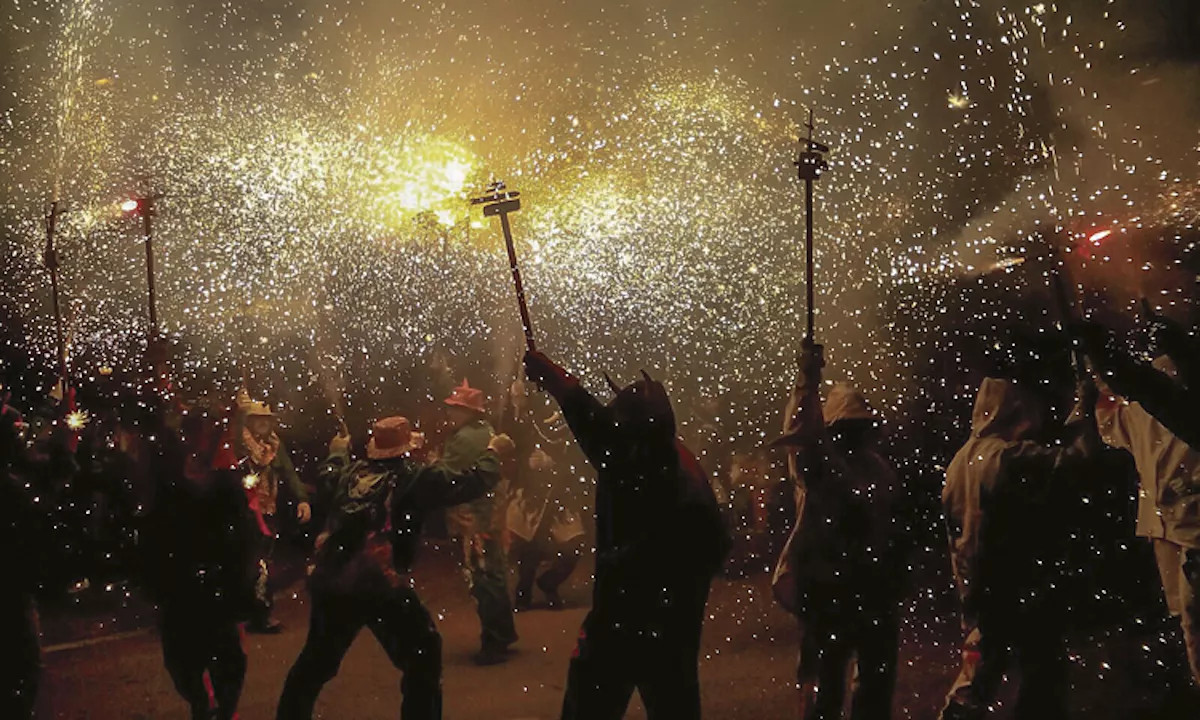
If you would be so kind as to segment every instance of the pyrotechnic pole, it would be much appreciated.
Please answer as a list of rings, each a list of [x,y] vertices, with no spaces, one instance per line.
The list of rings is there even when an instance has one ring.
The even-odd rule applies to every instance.
[[[143,235],[145,248],[148,297],[149,331],[149,338],[152,342],[157,339],[158,329],[156,306],[156,293],[153,242],[153,218],[156,212],[156,201],[165,196],[161,193],[152,193],[144,196],[131,198],[122,203],[122,209],[126,212],[140,214],[143,222]]]
[[[807,138],[801,138],[801,142],[805,144],[805,149],[801,151],[796,163],[799,178],[805,182],[806,229],[805,245],[806,265],[806,340],[811,344],[814,340],[814,265],[813,212],[813,186],[815,181],[820,179],[822,171],[828,168],[828,164],[824,158],[824,153],[830,152],[828,147],[813,140],[813,113],[810,108],[806,125],[807,131]]]
[[[487,187],[488,195],[471,199],[470,204],[475,205],[482,204],[484,217],[499,216],[506,243],[507,252],[519,307],[527,348],[531,352],[536,350],[532,327],[514,246],[508,214],[520,210],[519,192],[507,190],[504,181],[497,180]]]
[[[62,315],[60,308],[60,297],[58,280],[59,258],[54,243],[56,222],[57,216],[66,211],[59,208],[59,204],[57,200],[50,202],[45,218],[47,242],[44,257],[44,262],[50,274],[52,294],[52,302],[55,321],[59,376],[65,393],[68,381],[66,349]]]
[[[153,244],[153,220],[155,195],[145,198],[141,207],[143,220],[145,244],[148,297],[148,307],[151,339],[156,339],[158,331],[156,308],[156,295]]]
[[[1087,364],[1074,328],[1077,321],[1074,291],[1067,288],[1066,265],[1063,255],[1054,241],[1048,238],[1047,242],[1051,264],[1049,275],[1051,292],[1057,309],[1059,330],[1066,333],[1070,346],[1070,354],[1077,381],[1081,381],[1088,377]]]

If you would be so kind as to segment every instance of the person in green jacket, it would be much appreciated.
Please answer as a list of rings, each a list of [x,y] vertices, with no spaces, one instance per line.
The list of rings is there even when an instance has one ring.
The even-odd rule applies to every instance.
[[[308,494],[277,432],[277,419],[268,404],[252,401],[245,387],[238,392],[237,399],[239,423],[234,433],[234,442],[246,476],[245,484],[251,505],[262,518],[263,538],[260,549],[255,611],[247,627],[250,632],[276,634],[282,631],[282,625],[271,617],[273,594],[270,582],[270,567],[274,546],[279,534],[278,511],[286,498],[296,504],[296,520],[303,525],[312,518]],[[290,498],[281,497],[281,487],[285,487]]]
[[[472,596],[476,599],[481,626],[481,650],[475,657],[476,664],[491,665],[506,661],[508,647],[518,640],[507,585],[507,563],[500,533],[504,519],[496,510],[496,494],[490,492],[466,504],[451,508],[447,516],[447,526],[451,535],[461,538],[466,573]],[[492,427],[485,419],[486,411],[484,393],[464,380],[445,401],[448,416],[454,431],[446,441],[439,465],[452,472],[461,472],[474,465],[485,451],[493,433]]]
[[[485,494],[499,482],[501,458],[512,454],[512,441],[505,435],[491,436],[471,466],[455,473],[442,465],[427,466],[410,457],[418,442],[407,418],[394,416],[375,422],[364,460],[350,460],[350,435],[344,430],[330,442],[330,455],[322,474],[334,484],[334,496],[324,531],[318,536],[314,568],[310,579],[311,619],[307,641],[287,677],[276,715],[277,720],[311,720],[319,692],[336,674],[347,650],[364,626],[373,633],[396,668],[402,671],[402,720],[439,720],[442,716],[442,642],[432,617],[421,601],[410,574],[419,547],[423,521],[432,513]]]

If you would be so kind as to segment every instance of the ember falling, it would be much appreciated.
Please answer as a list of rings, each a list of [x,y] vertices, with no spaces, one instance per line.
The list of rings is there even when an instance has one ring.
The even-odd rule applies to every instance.
[[[647,370],[669,390],[685,440],[711,439],[754,498],[749,514],[785,516],[783,463],[762,448],[778,431],[804,333],[804,187],[794,165],[810,110],[830,166],[816,185],[816,338],[826,348],[825,380],[851,382],[881,411],[889,446],[915,508],[913,572],[923,588],[905,600],[902,656],[910,669],[945,650],[946,664],[897,690],[897,706],[920,709],[943,698],[959,658],[958,617],[938,496],[948,463],[969,433],[971,406],[987,365],[1017,331],[1065,350],[1052,275],[1061,271],[1074,311],[1122,331],[1143,330],[1151,311],[1194,329],[1200,316],[1200,21],[1194,0],[791,0],[532,2],[14,0],[0,9],[0,382],[30,408],[55,386],[59,346],[46,259],[46,207],[53,202],[61,326],[79,407],[62,419],[70,429],[99,436],[115,427],[111,410],[141,385],[149,325],[144,216],[152,197],[157,331],[170,340],[167,374],[182,398],[226,401],[243,382],[274,409],[309,478],[336,425],[362,441],[372,420],[399,412],[427,419],[464,377],[487,394],[489,413],[505,409],[525,346],[500,224],[469,203],[498,178],[522,195],[511,223],[537,345],[606,400],[605,372],[622,385]],[[730,582],[715,590],[708,618],[727,635],[705,646],[703,661],[721,667],[731,708],[760,690],[737,673],[744,648],[795,655],[795,624],[775,607],[765,586]],[[429,602],[439,624],[472,617],[445,592]],[[1102,683],[1120,672],[1081,654],[1070,660]],[[790,660],[772,665],[763,686],[791,686]],[[121,577],[113,619],[140,605]],[[1095,491],[1111,521],[1130,498]],[[738,579],[773,568],[773,547]],[[253,492],[262,477],[247,471],[238,481]],[[1146,360],[1147,343],[1130,340],[1127,349]],[[1110,636],[1106,626],[1086,641],[1100,647]],[[135,443],[115,432],[108,449]]]

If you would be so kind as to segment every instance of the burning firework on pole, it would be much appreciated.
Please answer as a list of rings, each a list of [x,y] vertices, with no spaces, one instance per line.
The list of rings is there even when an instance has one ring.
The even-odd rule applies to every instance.
[[[530,317],[525,296],[508,217],[508,213],[520,210],[519,192],[507,190],[504,181],[497,180],[487,187],[488,194],[471,200],[472,205],[484,204],[483,213],[485,217],[499,216],[505,240],[509,262],[517,297],[527,348],[530,352],[536,350]]]
[[[60,307],[59,278],[58,276],[59,258],[54,242],[57,217],[65,211],[59,207],[59,202],[56,200],[51,202],[45,217],[46,233],[46,246],[44,256],[44,263],[50,274],[53,309],[55,320],[58,368],[59,377],[65,388],[67,384],[67,359],[63,320]]]
[[[149,330],[149,337],[151,341],[156,340],[158,333],[158,328],[156,308],[156,294],[153,243],[153,220],[156,210],[156,201],[165,196],[161,193],[148,193],[141,197],[134,197],[124,200],[119,207],[128,215],[140,215],[143,221],[143,234],[145,246],[148,300]]]
[[[806,330],[805,343],[814,344],[814,253],[813,224],[813,183],[820,179],[821,173],[829,166],[823,155],[829,152],[829,147],[813,140],[813,114],[810,108],[806,125],[808,133],[806,138],[801,138],[801,142],[805,143],[805,149],[801,151],[797,160],[793,163],[798,169],[798,177],[805,182],[806,229],[805,242],[806,268]]]

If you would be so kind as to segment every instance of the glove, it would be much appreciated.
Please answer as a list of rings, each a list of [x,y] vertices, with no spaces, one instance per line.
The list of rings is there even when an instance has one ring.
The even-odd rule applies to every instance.
[[[344,454],[348,453],[351,439],[349,432],[343,421],[337,435],[329,442],[329,449],[330,455]]]
[[[1068,332],[1079,344],[1086,356],[1096,364],[1101,365],[1105,364],[1112,355],[1110,344],[1113,336],[1109,330],[1095,321],[1087,320],[1081,320],[1070,323]]]
[[[1077,382],[1076,391],[1076,397],[1079,404],[1085,412],[1091,412],[1096,406],[1099,396],[1099,387],[1093,378],[1089,376]]]
[[[542,387],[552,395],[557,395],[565,391],[572,380],[571,376],[561,367],[556,364],[543,353],[536,351],[531,351],[526,353],[524,360],[527,376]]]
[[[515,450],[515,445],[511,438],[506,434],[497,434],[492,437],[487,447],[501,457],[506,457],[512,454]]]
[[[802,343],[801,350],[798,361],[802,375],[800,384],[809,388],[817,388],[821,381],[821,371],[825,364],[823,353],[823,346],[812,342],[811,339],[806,338]]]

